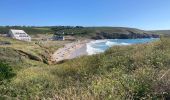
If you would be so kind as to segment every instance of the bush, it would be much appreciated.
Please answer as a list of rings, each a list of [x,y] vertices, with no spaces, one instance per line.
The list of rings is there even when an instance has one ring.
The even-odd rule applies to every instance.
[[[15,74],[10,66],[4,63],[0,62],[0,81],[7,79],[9,79],[15,76],[17,74]]]

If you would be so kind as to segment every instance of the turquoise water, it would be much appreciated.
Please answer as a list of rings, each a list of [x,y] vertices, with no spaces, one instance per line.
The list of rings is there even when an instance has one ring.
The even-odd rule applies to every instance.
[[[104,52],[104,51],[113,46],[119,45],[122,46],[128,45],[139,44],[152,42],[160,39],[158,38],[145,38],[141,39],[112,39],[98,40],[92,41],[88,43],[87,44],[87,51],[89,55],[100,53]]]

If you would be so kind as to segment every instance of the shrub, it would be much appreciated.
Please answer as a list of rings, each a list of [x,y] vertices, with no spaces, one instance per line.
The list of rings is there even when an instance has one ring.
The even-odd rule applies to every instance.
[[[6,64],[1,62],[0,65],[0,81],[7,79],[9,79],[15,76],[17,74],[15,74],[10,66]]]

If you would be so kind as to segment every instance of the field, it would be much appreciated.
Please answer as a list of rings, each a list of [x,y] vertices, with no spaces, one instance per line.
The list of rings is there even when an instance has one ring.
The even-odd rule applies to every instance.
[[[49,43],[52,45],[43,45],[46,43],[27,43],[15,40],[4,38],[0,38],[0,41],[8,41],[12,45],[0,46],[0,99],[27,99],[31,100],[42,99],[60,99],[58,100],[66,99],[99,100],[107,99],[114,100],[112,99],[120,100],[135,99],[133,100],[148,99],[157,99],[155,100],[170,99],[170,72],[169,68],[170,62],[170,38],[162,38],[158,41],[153,43],[144,44],[128,46],[115,46],[111,48],[104,53],[96,55],[90,56],[85,56],[78,58],[70,60],[64,61],[60,64],[45,63],[50,61],[48,60],[49,54],[48,52],[52,51],[58,48],[53,48],[52,43]],[[53,45],[63,46],[64,43],[58,44],[53,43]]]
[[[30,27],[32,26],[28,27],[24,26],[23,27],[19,26],[6,26],[2,27],[4,26],[0,26],[0,34],[3,34],[8,33],[9,29],[20,29],[25,31],[29,34],[31,35],[38,34],[42,34],[51,33],[52,32],[50,28],[46,27]]]

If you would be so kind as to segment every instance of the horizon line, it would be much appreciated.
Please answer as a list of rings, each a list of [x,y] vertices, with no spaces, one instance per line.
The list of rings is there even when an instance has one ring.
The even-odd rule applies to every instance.
[[[109,26],[105,25],[100,25],[102,26],[98,25],[90,25],[92,26],[88,25],[90,26],[86,25],[0,25],[0,27],[9,27],[7,26],[11,27],[15,26],[24,27],[49,27],[62,26],[67,26],[74,27],[78,26],[85,27],[104,27],[117,28],[130,28],[143,30],[148,31],[161,30],[170,30],[170,28],[162,29],[146,29],[134,27],[126,26],[111,26],[107,25]]]

